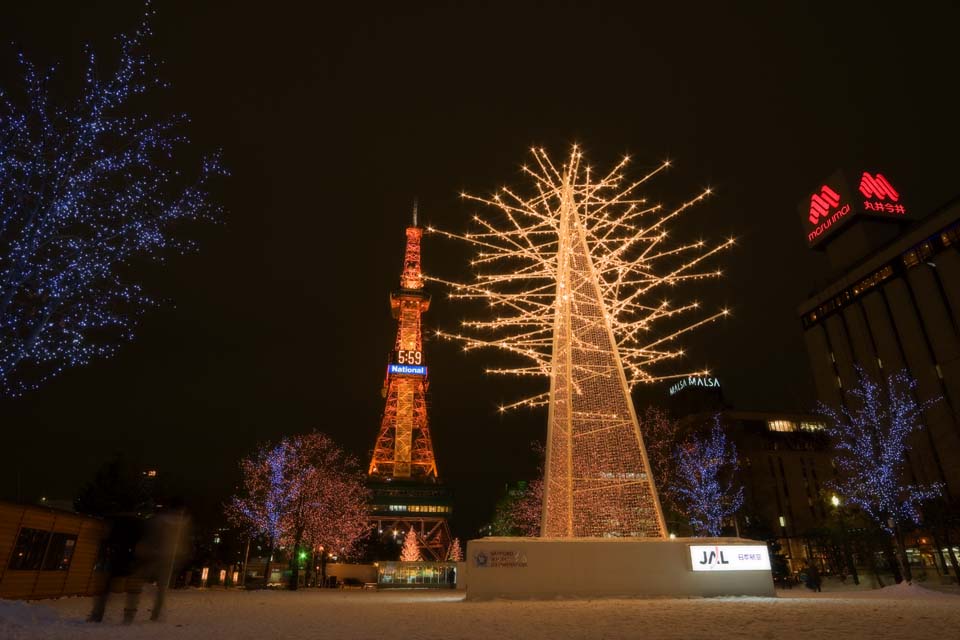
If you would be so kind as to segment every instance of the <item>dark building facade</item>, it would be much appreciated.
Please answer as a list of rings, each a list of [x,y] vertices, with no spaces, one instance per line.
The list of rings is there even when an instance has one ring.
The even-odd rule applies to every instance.
[[[824,249],[836,276],[799,307],[806,347],[820,401],[836,407],[845,401],[845,391],[855,386],[858,365],[875,380],[905,368],[917,381],[917,400],[943,398],[924,413],[924,429],[914,435],[910,457],[912,478],[921,482],[943,482],[948,499],[960,497],[960,251],[960,198],[919,221],[883,220],[853,215],[817,249]],[[854,200],[871,194],[861,186],[861,195],[854,195]]]

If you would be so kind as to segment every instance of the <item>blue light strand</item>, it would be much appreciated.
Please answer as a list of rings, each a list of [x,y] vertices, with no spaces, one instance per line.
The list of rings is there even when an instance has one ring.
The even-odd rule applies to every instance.
[[[142,313],[158,303],[128,276],[138,259],[162,263],[168,254],[195,251],[196,242],[174,236],[172,227],[185,222],[220,220],[222,209],[210,202],[209,182],[225,173],[218,153],[202,157],[196,178],[187,178],[173,162],[188,140],[177,132],[188,120],[184,114],[158,118],[131,103],[131,99],[168,86],[157,78],[157,66],[143,46],[152,33],[148,22],[153,14],[148,2],[143,20],[133,34],[117,36],[121,55],[111,75],[99,75],[96,56],[87,48],[87,64],[80,95],[59,105],[52,101],[50,87],[56,68],[40,71],[22,52],[17,56],[23,73],[23,97],[17,100],[0,88],[0,396],[18,396],[67,369],[113,355],[120,343],[131,340]]]
[[[738,511],[743,503],[743,487],[736,483],[736,472],[739,466],[735,444],[726,437],[719,416],[715,416],[708,436],[692,436],[688,441],[674,448],[676,467],[676,481],[671,490],[679,507],[687,517],[695,536],[720,536],[724,522]]]
[[[936,498],[942,493],[943,483],[911,483],[906,481],[907,459],[910,448],[909,439],[911,434],[923,428],[922,413],[939,401],[939,397],[922,402],[915,400],[917,381],[905,370],[889,374],[880,384],[876,382],[858,365],[856,372],[858,384],[846,391],[848,402],[838,410],[821,403],[818,411],[828,419],[827,430],[832,439],[836,453],[835,462],[840,476],[830,485],[843,499],[861,509],[884,530],[892,534],[899,523],[920,523],[920,507],[923,502]]]

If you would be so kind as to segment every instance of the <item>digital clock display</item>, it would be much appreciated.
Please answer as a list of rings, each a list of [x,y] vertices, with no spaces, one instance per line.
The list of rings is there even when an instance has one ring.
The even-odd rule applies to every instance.
[[[415,365],[419,365],[423,364],[423,355],[421,351],[413,350],[398,350],[395,352],[396,356],[394,361],[399,364]]]

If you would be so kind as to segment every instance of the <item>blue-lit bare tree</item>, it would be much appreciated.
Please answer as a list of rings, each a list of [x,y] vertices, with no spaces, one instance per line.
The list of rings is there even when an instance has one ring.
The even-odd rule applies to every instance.
[[[217,154],[185,160],[184,115],[157,116],[152,113],[154,91],[164,88],[144,44],[149,35],[150,9],[136,32],[118,37],[119,57],[107,70],[89,49],[81,88],[74,98],[56,99],[68,91],[56,85],[54,69],[40,70],[21,53],[22,86],[11,90],[0,87],[0,395],[18,395],[68,368],[113,354],[119,343],[132,338],[140,314],[155,303],[133,275],[139,260],[161,261],[170,254],[194,249],[194,243],[175,234],[172,228],[184,222],[219,218],[220,208],[210,203],[209,180],[223,173]]]
[[[723,429],[719,416],[716,416],[709,434],[695,435],[674,449],[675,467],[675,477],[671,491],[676,505],[687,517],[695,536],[717,536],[721,534],[724,522],[739,510],[743,502],[743,488],[737,483],[736,474],[738,463],[736,448],[733,442],[728,439]]]
[[[818,409],[828,420],[828,428],[836,453],[835,459],[839,475],[833,487],[846,501],[860,508],[882,529],[895,537],[899,553],[896,559],[904,576],[910,580],[909,566],[906,561],[900,525],[920,522],[920,504],[941,494],[941,484],[914,484],[907,481],[906,469],[910,435],[922,428],[922,413],[940,398],[918,402],[915,397],[916,381],[905,371],[892,373],[878,384],[859,366],[856,371],[859,384],[846,392],[847,403],[838,410],[823,404]]]

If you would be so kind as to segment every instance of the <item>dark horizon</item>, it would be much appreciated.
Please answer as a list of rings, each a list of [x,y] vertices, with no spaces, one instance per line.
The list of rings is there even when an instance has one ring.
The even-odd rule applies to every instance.
[[[738,237],[738,246],[718,261],[727,277],[697,292],[707,306],[730,306],[733,316],[686,339],[689,370],[710,366],[735,408],[797,412],[812,409],[815,395],[796,308],[828,273],[824,257],[808,249],[795,206],[838,167],[883,170],[915,210],[929,213],[960,192],[955,179],[960,131],[952,110],[958,101],[951,33],[960,8],[941,2],[936,9],[822,6],[596,8],[592,3],[569,2],[555,7],[437,4],[298,9],[159,1],[152,51],[172,88],[157,105],[190,113],[188,136],[201,151],[220,148],[233,175],[217,186],[226,224],[199,228],[201,251],[146,273],[150,288],[172,303],[148,313],[133,343],[122,346],[117,357],[68,372],[21,398],[0,401],[12,461],[0,473],[0,498],[24,497],[70,498],[115,451],[157,468],[177,489],[213,506],[227,497],[237,478],[237,461],[260,442],[316,428],[328,433],[364,463],[379,428],[383,368],[395,335],[387,295],[399,284],[405,228],[416,197],[423,223],[463,231],[472,211],[456,194],[527,185],[518,170],[532,144],[559,155],[578,142],[594,165],[606,166],[630,152],[639,168],[671,157],[676,167],[652,185],[650,196],[675,204],[709,185],[717,194],[674,229],[683,237]],[[431,373],[431,423],[440,476],[456,491],[454,533],[469,537],[486,519],[505,482],[532,477],[537,462],[529,444],[545,435],[546,412],[497,413],[498,403],[524,395],[517,382],[482,375],[495,354],[462,354],[456,345],[432,341],[425,346]],[[17,46],[39,63],[63,60],[61,78],[69,81],[87,41],[102,55],[115,51],[111,37],[135,26],[141,6],[120,1],[72,4],[37,3],[6,8],[0,38],[0,87],[15,83]],[[427,235],[422,253],[426,272],[454,278],[468,274],[463,247]],[[452,326],[468,313],[431,286],[435,301],[424,319],[428,328]],[[635,392],[638,408],[664,400],[668,384]]]

